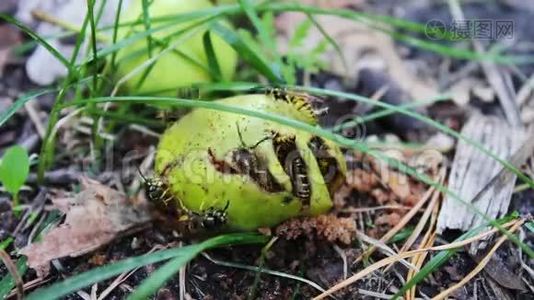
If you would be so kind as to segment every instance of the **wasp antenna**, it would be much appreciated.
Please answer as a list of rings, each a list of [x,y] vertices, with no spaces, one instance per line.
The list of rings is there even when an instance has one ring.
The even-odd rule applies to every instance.
[[[228,209],[230,202],[231,201],[227,200],[226,204],[223,210],[224,211],[226,211]]]
[[[243,137],[238,123],[236,120],[236,126],[238,134],[241,144],[243,148],[247,148],[245,143],[244,142]]]
[[[146,183],[147,179],[142,172],[139,167],[140,166],[136,166],[138,172],[142,178]]]
[[[178,201],[181,209],[187,213],[188,213],[191,211],[187,208],[186,208],[181,198],[177,197],[176,198]]]
[[[250,149],[254,149],[259,146],[259,145],[267,140],[272,139],[270,138],[272,137],[268,136],[263,138],[262,139],[252,146],[251,145]]]

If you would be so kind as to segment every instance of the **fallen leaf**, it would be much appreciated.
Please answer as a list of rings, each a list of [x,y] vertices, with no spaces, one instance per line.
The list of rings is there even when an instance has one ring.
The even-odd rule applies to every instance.
[[[54,259],[68,256],[75,257],[85,254],[105,245],[119,236],[140,228],[152,219],[146,202],[136,203],[121,193],[92,180],[84,179],[82,182],[83,190],[73,198],[60,198],[52,201],[57,208],[67,214],[64,223],[47,233],[40,242],[33,243],[22,249],[21,254],[28,256],[28,265],[37,271],[40,277],[46,276],[49,266],[49,262]]]

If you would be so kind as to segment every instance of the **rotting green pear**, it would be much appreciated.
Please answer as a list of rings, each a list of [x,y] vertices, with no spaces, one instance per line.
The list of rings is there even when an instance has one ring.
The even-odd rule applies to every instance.
[[[332,206],[333,193],[346,178],[346,165],[342,152],[336,144],[307,132],[259,118],[210,109],[198,108],[183,117],[165,131],[158,145],[155,164],[155,173],[166,182],[168,189],[178,207],[184,206],[188,210],[201,215],[203,211],[217,209],[227,212],[225,229],[236,230],[251,230],[261,227],[270,227],[290,218],[300,216],[314,216],[327,212]],[[294,96],[283,94],[250,94],[221,99],[215,102],[283,116],[315,125],[316,117],[305,96]]]
[[[191,21],[181,22],[153,33],[151,45],[152,49],[151,57],[156,59],[155,63],[149,68],[149,42],[147,38],[142,38],[123,48],[117,53],[118,69],[118,74],[121,78],[126,77],[125,87],[130,93],[145,94],[151,94],[161,96],[176,96],[178,89],[197,83],[209,82],[213,80],[209,70],[207,57],[203,41],[203,37],[206,31],[206,27],[202,25],[181,35],[177,33],[201,20],[199,17]],[[156,0],[149,7],[148,12],[151,19],[158,17],[190,13],[200,10],[213,7],[209,0]],[[237,54],[227,43],[214,33],[210,33],[211,41],[220,69],[223,80],[231,80],[235,72],[237,61]],[[119,42],[137,33],[146,31],[143,21],[143,9],[141,0],[130,1],[130,5],[122,15],[120,19],[121,23],[134,22],[140,19],[141,23],[133,26],[125,26],[119,27],[118,38]],[[169,20],[164,22],[151,22],[151,29],[154,30],[173,21]],[[145,77],[144,73],[147,69],[151,70]],[[141,83],[142,77],[146,78]]]

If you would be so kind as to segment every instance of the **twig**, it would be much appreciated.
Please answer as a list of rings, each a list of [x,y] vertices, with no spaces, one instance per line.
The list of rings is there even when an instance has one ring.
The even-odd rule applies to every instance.
[[[20,300],[23,298],[24,294],[23,283],[22,279],[19,274],[16,266],[8,254],[2,249],[0,249],[0,257],[5,265],[9,272],[12,276],[15,282],[16,286],[17,295],[17,299]]]
[[[74,33],[80,33],[81,29],[76,25],[66,21],[57,18],[53,16],[42,10],[36,9],[31,12],[33,17],[41,21],[46,22],[59,27],[66,30],[71,31]],[[101,42],[110,42],[110,40],[107,36],[97,33],[95,36],[96,39]]]
[[[34,101],[29,101],[24,104],[24,106],[29,116],[35,127],[35,128],[41,139],[43,139],[45,135],[46,130],[44,125],[39,115],[39,112]]]

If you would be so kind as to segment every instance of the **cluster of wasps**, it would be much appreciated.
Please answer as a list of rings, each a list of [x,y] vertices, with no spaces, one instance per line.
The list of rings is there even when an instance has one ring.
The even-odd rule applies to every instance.
[[[238,134],[241,141],[241,146],[232,152],[232,168],[234,172],[247,175],[254,180],[267,191],[274,192],[284,190],[281,186],[259,161],[253,150],[266,140],[272,140],[275,153],[285,172],[290,177],[293,195],[301,201],[304,209],[310,207],[311,187],[307,172],[307,167],[304,160],[297,151],[294,135],[285,135],[273,130],[268,131],[265,137],[251,146],[247,146],[243,140],[238,124],[236,124]],[[180,207],[173,207],[172,211],[178,211],[178,220],[184,231],[195,232],[199,230],[206,230],[211,231],[219,229],[227,223],[227,210],[229,202],[221,209],[211,207],[199,213],[190,210],[182,204],[181,200],[175,198],[170,191],[168,186],[163,178],[157,177],[147,178],[140,173],[144,181],[144,186],[147,199],[156,205],[165,207],[175,205]],[[315,110],[310,104],[318,99],[304,93],[289,91],[284,88],[268,88],[264,90],[266,95],[278,101],[283,101],[291,104],[300,111],[307,113],[315,119],[323,112]]]
[[[178,203],[181,206],[173,212],[178,213],[178,222],[182,231],[189,233],[194,233],[203,230],[213,231],[218,229],[227,223],[227,214],[226,212],[229,205],[228,201],[224,209],[218,209],[211,207],[199,213],[193,212],[183,205],[181,201],[174,201],[175,199],[171,193],[167,184],[161,177],[146,177],[139,171],[140,174],[144,182],[145,195],[150,202],[157,205],[157,206],[164,207],[172,206]]]

